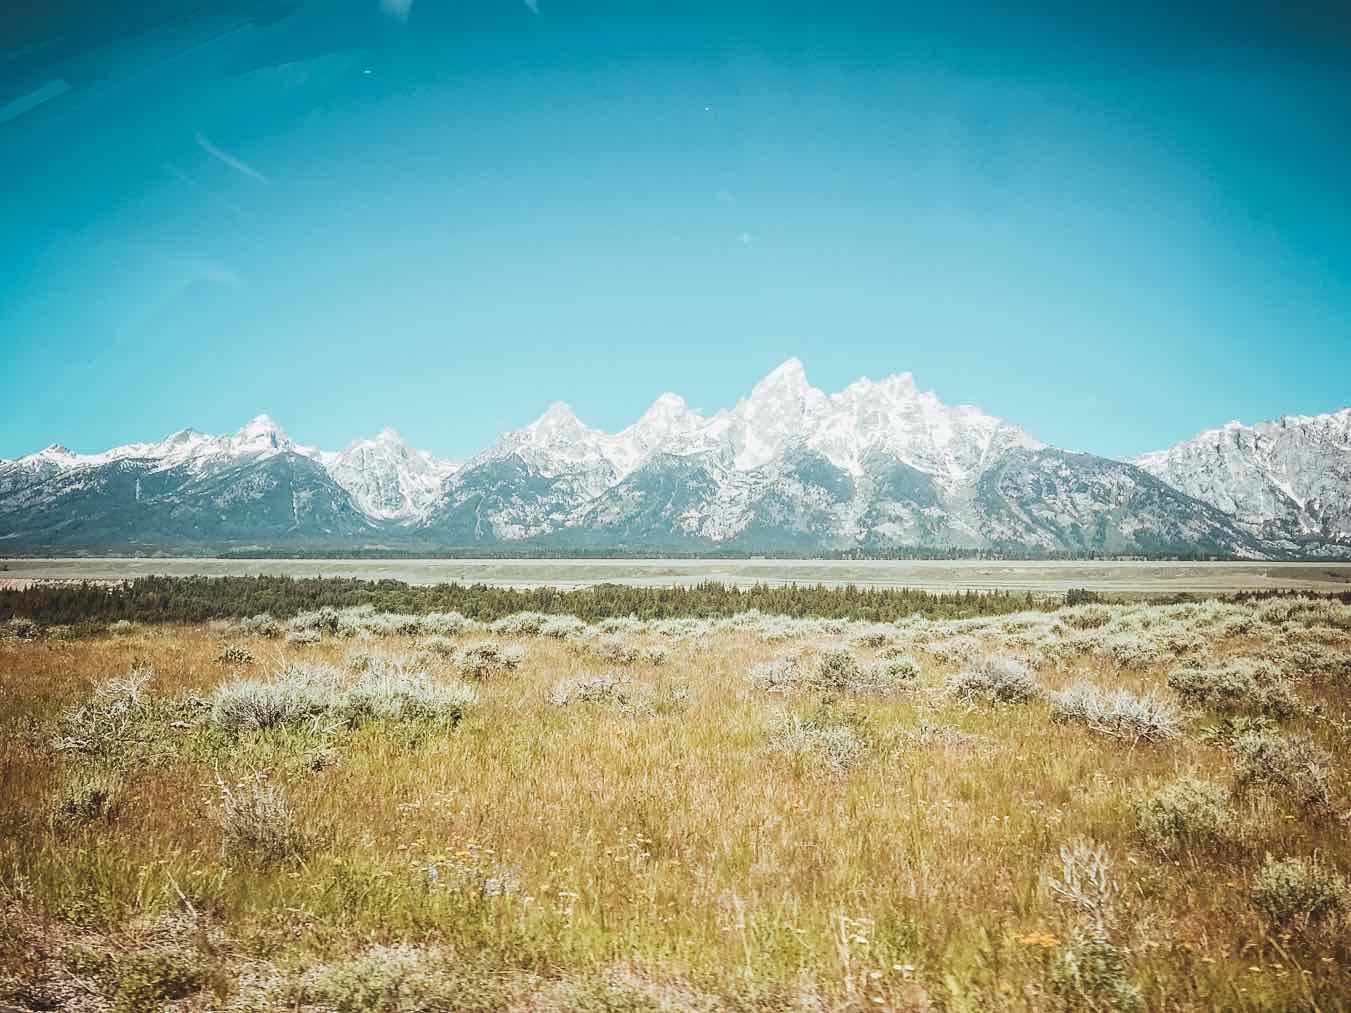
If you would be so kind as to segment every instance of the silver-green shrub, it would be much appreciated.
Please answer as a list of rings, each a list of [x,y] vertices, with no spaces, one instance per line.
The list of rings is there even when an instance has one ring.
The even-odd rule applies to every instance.
[[[1292,857],[1279,860],[1268,854],[1263,865],[1254,878],[1251,890],[1252,901],[1268,920],[1278,926],[1302,931],[1343,920],[1351,903],[1351,896],[1346,879],[1317,860]]]
[[[965,670],[949,678],[946,685],[950,692],[965,703],[985,702],[992,703],[1024,703],[1041,696],[1041,688],[1026,664],[1013,658],[994,656],[985,659],[976,666]]]
[[[1237,736],[1232,745],[1235,782],[1238,791],[1254,789],[1272,792],[1287,797],[1301,809],[1313,815],[1325,815],[1332,811],[1331,785],[1328,772],[1331,764],[1329,755],[1305,736],[1285,736],[1263,731],[1250,731]]]
[[[1138,695],[1124,688],[1108,692],[1086,682],[1079,682],[1063,691],[1050,694],[1050,716],[1056,722],[1081,724],[1098,733],[1131,741],[1159,741],[1176,737],[1180,732],[1179,718],[1171,705],[1152,695]]]
[[[1238,835],[1238,818],[1229,803],[1229,793],[1222,785],[1191,777],[1184,777],[1165,785],[1137,806],[1137,831],[1143,840],[1159,851],[1167,851],[1178,845],[1217,844],[1233,840]]]

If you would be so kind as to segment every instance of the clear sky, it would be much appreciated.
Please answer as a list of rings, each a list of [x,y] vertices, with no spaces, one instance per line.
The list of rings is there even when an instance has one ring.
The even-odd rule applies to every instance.
[[[669,388],[703,410],[729,406],[780,360],[798,355],[819,388],[908,370],[946,402],[973,402],[1055,444],[1119,457],[1167,445],[1212,425],[1351,405],[1351,21],[1344,8],[1230,7],[1222,16],[1184,5],[1074,6],[1012,14],[1013,4],[584,3],[577,0],[241,2],[237,0],[59,1],[0,13],[0,456],[13,457],[58,441],[85,452],[183,427],[226,432],[266,410],[300,441],[335,448],[389,425],[440,456],[468,456],[563,399],[588,423],[615,430]]]

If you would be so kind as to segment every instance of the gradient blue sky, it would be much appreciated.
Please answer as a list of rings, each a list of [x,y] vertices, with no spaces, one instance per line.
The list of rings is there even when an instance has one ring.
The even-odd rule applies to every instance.
[[[562,398],[591,424],[618,429],[669,388],[707,411],[730,405],[780,360],[797,355],[820,388],[907,370],[947,402],[974,402],[1055,444],[1119,457],[1167,445],[1212,425],[1351,405],[1351,22],[1343,5],[1282,14],[1277,7],[1077,13],[1071,7],[1010,14],[1004,4],[592,4],[565,0],[280,2],[87,0],[0,13],[0,335],[4,372],[0,456],[13,457],[56,441],[87,451],[184,427],[224,432],[267,410],[301,441],[334,448],[388,425],[441,456],[468,456]]]

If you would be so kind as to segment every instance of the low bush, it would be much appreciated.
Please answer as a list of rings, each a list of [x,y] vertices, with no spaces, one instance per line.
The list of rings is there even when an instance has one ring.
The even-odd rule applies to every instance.
[[[1239,659],[1219,666],[1182,668],[1172,671],[1168,677],[1168,684],[1186,703],[1222,712],[1250,711],[1281,719],[1293,716],[1299,709],[1298,698],[1273,663]]]
[[[1041,688],[1025,663],[1012,658],[993,656],[987,658],[974,668],[965,670],[949,678],[946,685],[950,692],[965,703],[985,702],[992,703],[1024,703],[1041,696]]]
[[[499,619],[489,624],[488,628],[490,632],[497,635],[512,636],[535,636],[540,635],[545,625],[550,621],[550,617],[544,614],[536,612],[520,612]]]
[[[1306,813],[1313,815],[1326,815],[1332,810],[1331,789],[1329,777],[1330,757],[1308,738],[1301,736],[1285,737],[1268,732],[1247,732],[1237,737],[1233,744],[1233,763],[1236,787],[1241,791],[1252,789],[1264,790],[1285,796]]]
[[[980,641],[969,635],[962,634],[929,642],[922,648],[926,653],[942,661],[961,664],[975,661],[981,657],[985,650]]]
[[[150,1013],[168,1008],[174,1001],[184,999],[204,989],[209,981],[209,975],[191,953],[177,949],[153,949],[121,955],[112,966],[112,1013]]]
[[[1179,720],[1172,706],[1152,695],[1138,695],[1124,689],[1107,692],[1087,682],[1080,682],[1061,692],[1052,693],[1050,697],[1050,717],[1056,722],[1081,724],[1098,733],[1132,741],[1160,741],[1176,737],[1180,732]]]
[[[895,637],[897,632],[895,627],[887,625],[879,624],[875,625],[866,625],[852,633],[849,639],[855,646],[867,648],[881,648],[885,646]]]
[[[1315,860],[1293,857],[1278,860],[1268,854],[1263,865],[1254,878],[1251,890],[1252,902],[1265,917],[1276,926],[1302,931],[1342,920],[1351,904],[1351,892],[1344,877]]]
[[[367,648],[355,647],[346,652],[344,656],[344,666],[351,672],[360,673],[375,665],[380,663],[383,656],[378,652]]]
[[[616,664],[627,665],[637,662],[641,656],[639,648],[629,643],[621,634],[613,633],[603,635],[595,639],[581,640],[576,642],[584,647],[586,652],[602,660]]]
[[[1228,792],[1222,785],[1191,777],[1185,777],[1165,785],[1137,806],[1137,832],[1144,841],[1159,851],[1167,851],[1180,844],[1185,846],[1222,843],[1235,839],[1238,831],[1237,816],[1230,806]]]
[[[845,692],[860,681],[863,672],[858,661],[850,651],[843,649],[830,649],[822,652],[806,680],[812,688],[829,692]]]
[[[231,732],[268,729],[323,718],[353,727],[371,720],[457,724],[476,701],[476,693],[466,684],[434,681],[424,672],[404,668],[400,662],[373,655],[350,682],[340,670],[326,665],[289,664],[270,680],[238,680],[218,688],[210,698],[210,719],[216,726]]]
[[[798,762],[836,773],[842,773],[861,756],[864,750],[864,742],[856,730],[848,725],[834,723],[818,718],[805,718],[791,716],[772,730],[770,738],[770,748]]]
[[[1132,631],[1109,634],[1102,638],[1101,642],[1092,652],[1097,656],[1110,660],[1122,668],[1144,668],[1162,661],[1168,651],[1165,644],[1159,639],[1139,631]]]
[[[106,756],[116,752],[131,735],[145,707],[144,687],[153,679],[153,670],[145,667],[133,667],[125,678],[107,680],[97,685],[86,703],[62,716],[59,722],[59,732],[52,744],[56,751]]]
[[[1090,924],[1095,932],[1105,933],[1114,922],[1116,901],[1120,893],[1120,887],[1111,874],[1112,859],[1107,846],[1082,838],[1077,838],[1062,846],[1058,850],[1059,862],[1052,873],[1045,875],[1043,881],[1053,899],[1070,908]]]
[[[256,659],[252,652],[241,645],[232,644],[224,646],[217,654],[215,660],[222,664],[239,664],[244,665],[253,664]]]
[[[588,627],[584,621],[572,616],[553,616],[542,624],[539,630],[539,635],[561,640],[571,639],[582,635],[587,631]]]
[[[1102,933],[1076,930],[1073,936],[1051,961],[1049,972],[1050,990],[1065,1010],[1108,1011],[1115,1013],[1135,1013],[1146,1008],[1142,992],[1130,980],[1124,953]]]
[[[787,693],[803,691],[884,695],[898,691],[919,674],[919,667],[913,658],[901,657],[861,663],[848,649],[829,648],[814,657],[805,652],[781,657],[753,667],[748,674],[753,684],[771,692]]]
[[[28,640],[36,638],[40,632],[39,625],[33,619],[19,616],[14,616],[7,621],[6,626],[9,636],[22,640]]]
[[[271,638],[280,636],[282,632],[282,625],[273,617],[265,612],[239,620],[239,632],[244,635]]]
[[[452,662],[463,674],[482,679],[504,674],[515,670],[523,660],[525,655],[524,649],[517,645],[505,645],[489,640],[482,640],[467,644],[457,650],[452,657]]]
[[[270,679],[239,679],[218,687],[210,696],[210,721],[218,727],[233,732],[265,729],[297,723],[323,714],[330,709],[342,691],[341,673],[327,666],[292,662]]]
[[[417,1011],[488,1011],[514,1008],[508,979],[483,971],[459,955],[416,948],[408,945],[375,946],[358,955],[310,969],[297,981],[288,983],[280,995],[263,997],[248,1009],[268,1008],[302,1009],[338,1013],[413,1013]]]
[[[222,842],[227,854],[235,854],[265,862],[276,862],[299,855],[303,842],[294,811],[288,802],[273,785],[261,783],[256,780],[232,786],[218,780],[219,797],[215,813],[222,832]]]
[[[292,617],[286,624],[288,633],[312,632],[317,634],[328,633],[337,633],[340,617],[337,610],[329,607],[324,607],[319,609],[300,613]]]
[[[432,612],[421,617],[418,626],[420,632],[430,635],[452,636],[461,635],[476,627],[476,623],[457,611],[448,612]]]
[[[554,685],[550,694],[550,701],[554,706],[563,707],[578,703],[602,703],[613,704],[626,709],[641,709],[647,697],[628,677],[615,672],[609,672],[599,675],[577,679],[561,680]]]
[[[422,672],[405,670],[397,666],[376,666],[348,688],[335,703],[332,712],[350,727],[376,720],[456,725],[477,701],[477,694],[466,684],[434,681]]]

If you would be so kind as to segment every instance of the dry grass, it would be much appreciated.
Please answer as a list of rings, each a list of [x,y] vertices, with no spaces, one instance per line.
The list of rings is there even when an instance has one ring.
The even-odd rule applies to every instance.
[[[624,627],[604,631],[637,649],[667,647],[666,663],[633,665],[610,681],[647,706],[557,705],[560,684],[581,703],[616,662],[570,642],[593,632],[528,622],[491,631],[501,647],[524,647],[520,662],[480,682],[457,724],[402,720],[402,710],[353,723],[316,704],[301,720],[257,728],[213,722],[211,695],[241,676],[216,660],[231,642],[251,652],[248,679],[266,683],[293,662],[342,668],[352,643],[326,631],[314,645],[203,628],[142,628],[89,641],[8,637],[0,650],[0,1001],[35,1008],[403,1010],[1002,1009],[1351,1009],[1351,944],[1345,931],[1296,932],[1272,916],[1276,861],[1298,856],[1336,886],[1351,868],[1344,761],[1351,743],[1351,685],[1285,668],[1308,648],[1345,655],[1351,644],[1346,608],[1316,604],[1303,608],[1093,606],[1077,613],[871,628],[764,620]],[[1183,655],[1189,662],[1271,657],[1302,704],[1275,732],[1295,743],[1292,763],[1319,764],[1329,803],[1310,808],[1297,793],[1237,781],[1233,738],[1204,733],[1210,714],[1189,707],[1177,733],[1148,742],[1053,718],[1053,695],[1080,684],[1178,703],[1166,680]],[[766,693],[747,673],[790,649],[812,647],[828,635],[865,670],[898,645],[920,661],[902,693],[860,695],[814,684],[791,694]],[[969,653],[1023,659],[1045,694],[1005,707],[947,690],[950,679],[974,668]],[[1183,777],[1218,786],[1203,801],[1225,817],[1224,834],[1198,831],[1170,809],[1166,847],[1142,835],[1142,811]],[[445,632],[455,649],[420,650],[418,629],[365,644],[377,654],[418,656],[430,693],[463,677],[460,651],[485,632]],[[1110,917],[1089,901],[1064,902],[1073,892],[1110,899]],[[168,941],[145,926],[184,923]],[[97,747],[56,749],[63,735]]]

